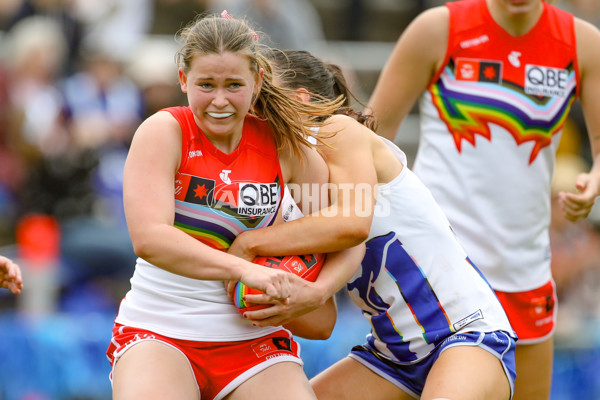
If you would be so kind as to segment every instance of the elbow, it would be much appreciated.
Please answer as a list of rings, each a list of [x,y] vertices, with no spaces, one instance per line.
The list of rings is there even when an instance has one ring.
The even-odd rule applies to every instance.
[[[335,319],[331,324],[327,326],[323,326],[322,329],[319,330],[316,335],[315,340],[326,340],[330,338],[332,334],[333,330],[335,326]]]
[[[155,247],[151,245],[149,240],[142,235],[131,235],[131,239],[133,250],[135,255],[143,259],[147,259],[151,258],[153,248]]]
[[[298,335],[306,339],[315,340],[326,340],[330,338],[332,334],[335,324],[335,318],[331,322],[323,323],[318,326],[313,325],[309,331]]]
[[[370,232],[370,223],[368,224],[364,224],[358,229],[357,230],[355,234],[356,245],[357,245],[363,242],[368,239]]]
[[[330,338],[334,329],[337,319],[337,308],[335,305],[335,301],[331,299],[323,307],[327,312],[319,318],[319,323],[314,325],[312,330],[310,339],[317,340],[326,340]]]
[[[311,337],[307,339],[314,340],[326,340],[330,338],[333,330],[329,331],[326,331],[318,332],[312,337]]]
[[[325,340],[330,338],[334,329],[337,317],[337,309],[334,300],[330,299],[325,305],[311,312],[308,317],[301,317],[284,325],[284,327],[292,332],[296,336],[312,340]]]
[[[343,240],[349,247],[353,247],[362,243],[368,238],[370,231],[370,223],[365,223],[364,224],[362,220],[360,223],[353,224],[352,227],[345,232]]]

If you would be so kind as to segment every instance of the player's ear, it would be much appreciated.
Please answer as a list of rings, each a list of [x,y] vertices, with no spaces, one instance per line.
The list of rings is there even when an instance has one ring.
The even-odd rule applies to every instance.
[[[304,103],[309,103],[311,98],[310,94],[307,89],[303,88],[297,88],[294,94],[294,97],[298,100]]]
[[[261,67],[255,77],[255,82],[254,95],[258,95],[259,94],[262,87],[264,76],[264,69],[262,68]]]
[[[187,76],[183,68],[179,68],[178,71],[180,86],[183,93],[187,93]]]

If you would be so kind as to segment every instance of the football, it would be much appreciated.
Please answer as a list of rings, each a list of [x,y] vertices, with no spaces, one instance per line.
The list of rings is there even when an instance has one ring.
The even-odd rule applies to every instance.
[[[271,268],[275,268],[293,273],[302,278],[311,282],[315,281],[324,263],[326,256],[325,254],[309,254],[307,255],[281,256],[260,256],[255,258],[253,262],[260,265]],[[246,311],[253,311],[268,307],[270,305],[257,305],[244,302],[244,296],[248,294],[259,294],[263,292],[249,287],[240,282],[237,282],[234,293],[234,303],[236,307],[242,314]]]

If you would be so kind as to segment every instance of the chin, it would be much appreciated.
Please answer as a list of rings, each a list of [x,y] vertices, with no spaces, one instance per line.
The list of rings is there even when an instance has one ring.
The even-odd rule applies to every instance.
[[[506,0],[505,2],[506,6],[511,12],[516,13],[527,13],[532,11],[536,9],[543,1],[537,0]]]

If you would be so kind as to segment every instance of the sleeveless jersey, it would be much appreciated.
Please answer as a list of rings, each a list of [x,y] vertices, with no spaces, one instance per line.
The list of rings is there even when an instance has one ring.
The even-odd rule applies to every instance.
[[[420,100],[421,124],[421,138],[413,170],[429,188],[451,222],[454,229],[470,256],[496,290],[511,292],[524,291],[542,286],[551,279],[548,229],[550,220],[550,186],[555,154],[564,122],[578,93],[579,73],[577,64],[574,19],[571,15],[544,2],[542,15],[536,25],[525,35],[513,38],[493,20],[484,0],[464,0],[446,3],[450,13],[449,38],[445,60]]]
[[[515,336],[503,309],[490,286],[471,261],[456,238],[447,219],[427,188],[406,165],[406,157],[400,149],[388,140],[381,138],[405,166],[399,175],[389,183],[378,186],[374,216],[366,248],[366,253],[360,267],[347,286],[350,296],[363,311],[363,315],[371,322],[372,330],[366,340],[385,357],[399,363],[413,363],[430,354],[438,344],[457,332],[477,331],[482,332],[504,331]]]
[[[246,117],[242,138],[237,149],[229,155],[217,149],[198,128],[189,107],[166,108],[180,124],[182,132],[182,160],[175,179],[175,226],[207,245],[225,251],[240,232],[273,224],[278,211],[283,191],[283,181],[276,147],[269,127],[265,122],[251,116]],[[274,332],[278,327],[255,328],[240,315],[227,295],[223,281],[196,280],[171,273],[138,258],[134,274],[131,280],[131,289],[122,301],[116,321],[121,324],[145,329],[178,339],[202,341],[233,341],[255,338]]]

